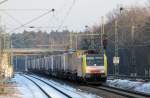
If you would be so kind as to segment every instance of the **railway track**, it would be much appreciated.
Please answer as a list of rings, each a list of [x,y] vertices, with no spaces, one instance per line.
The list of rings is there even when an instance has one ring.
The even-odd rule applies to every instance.
[[[118,88],[112,87],[106,85],[102,85],[98,87],[92,86],[90,86],[99,90],[103,90],[108,92],[116,94],[129,98],[150,98],[150,94],[143,93],[134,91],[126,90]]]
[[[51,96],[39,85],[34,81],[31,79],[23,75],[20,76],[22,76],[29,80],[37,86],[48,98],[51,98]]]
[[[88,87],[93,88],[98,90],[102,90],[103,91],[107,93],[105,94],[111,94],[112,93],[116,95],[123,96],[120,98],[150,98],[150,95],[145,93],[138,92],[126,90],[118,88],[108,86],[104,84],[102,85],[97,87],[95,86],[88,85]],[[39,80],[46,82],[38,77],[32,76],[30,76],[37,79],[41,79]],[[48,81],[50,82],[54,84],[54,85],[58,85],[54,83],[50,81]],[[82,98],[87,98],[83,96]],[[111,98],[113,98],[112,96]],[[118,96],[117,98],[119,98]]]
[[[86,96],[85,96],[80,93],[76,91],[76,92],[68,89],[60,86],[60,85],[57,84],[52,81],[46,81],[43,79],[39,79],[41,78],[31,75],[29,76],[40,81],[44,83],[49,86],[58,91],[64,95],[68,98],[76,98],[75,96],[77,96],[77,98],[82,98],[86,98]],[[61,88],[65,90],[66,90],[66,92],[62,90],[59,89]],[[73,94],[68,94],[68,92],[75,93]],[[54,85],[55,85],[55,86],[54,87]]]
[[[43,81],[40,79],[30,76],[22,75],[24,77],[31,81],[44,93],[48,98],[52,98],[50,94],[48,94],[46,90],[41,87],[43,86],[40,86],[35,80],[31,79],[34,78],[40,81],[45,84],[54,89],[58,92],[64,95],[65,96],[67,97],[65,98],[71,98],[73,97],[65,93],[60,90],[49,84],[44,81]],[[31,77],[33,78],[28,78]]]

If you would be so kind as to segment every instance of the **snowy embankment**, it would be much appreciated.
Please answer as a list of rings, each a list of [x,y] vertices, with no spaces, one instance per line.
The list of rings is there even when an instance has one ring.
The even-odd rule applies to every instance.
[[[71,86],[70,86],[64,82],[65,83],[60,83],[50,79],[51,80],[47,79],[37,76],[31,75],[38,78],[39,78],[43,80],[49,84],[55,87],[56,88],[57,88],[62,91],[66,93],[67,94],[72,95],[72,98],[102,98],[102,97],[97,95],[82,91],[82,90],[74,88]]]
[[[32,82],[19,74],[15,74],[15,76],[12,81],[16,81],[15,82],[17,85],[17,89],[20,93],[20,97],[23,98],[47,98],[47,96]],[[40,78],[49,84],[53,85],[56,89],[57,88],[62,91],[72,96],[72,98],[102,98],[102,97],[97,95],[82,91],[82,90],[74,88],[64,83],[64,84],[51,80],[49,80],[44,78],[38,77]],[[46,90],[47,93],[53,98],[66,98],[63,95],[58,92],[54,90],[49,86],[43,83],[38,80],[31,77],[29,78],[35,81],[45,90]]]
[[[107,80],[107,85],[114,87],[120,88],[128,90],[132,90],[140,92],[142,92],[150,94],[150,82],[139,82],[127,80],[116,79],[114,80]]]
[[[15,81],[16,82],[18,91],[21,93],[21,98],[47,98],[47,96],[33,83],[29,80],[24,77],[21,76],[17,74],[15,74],[15,78],[14,76],[13,81]]]

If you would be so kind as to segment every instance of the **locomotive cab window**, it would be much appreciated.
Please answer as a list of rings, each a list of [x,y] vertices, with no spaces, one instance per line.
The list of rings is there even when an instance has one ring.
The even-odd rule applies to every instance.
[[[103,57],[97,56],[98,55],[94,56],[96,55],[87,55],[86,60],[87,66],[103,66],[104,61],[102,60],[104,60]]]

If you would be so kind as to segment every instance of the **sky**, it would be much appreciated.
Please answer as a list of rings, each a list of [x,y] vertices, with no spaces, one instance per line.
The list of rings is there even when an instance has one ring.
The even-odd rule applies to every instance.
[[[4,3],[0,5],[0,11],[1,21],[0,25],[4,27],[7,33],[8,32],[9,33],[16,32],[14,33],[21,32],[24,30],[32,30],[36,31],[41,30],[49,32],[52,30],[62,30],[67,29],[75,31],[83,31],[87,28],[85,28],[86,25],[90,27],[101,23],[101,18],[102,16],[106,17],[107,13],[108,13],[119,6],[123,6],[142,5],[146,5],[146,0],[9,0]],[[30,23],[31,20],[36,18],[41,15],[48,12],[49,10],[49,13],[41,17]],[[56,9],[52,13],[51,9]],[[33,27],[34,25],[34,28],[28,28],[32,26]],[[0,0],[0,2],[2,1],[4,0]]]

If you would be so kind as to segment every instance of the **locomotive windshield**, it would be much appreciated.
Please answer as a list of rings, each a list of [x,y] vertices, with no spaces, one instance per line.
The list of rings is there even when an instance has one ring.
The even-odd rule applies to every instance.
[[[87,55],[86,60],[87,66],[103,66],[103,61],[104,63],[103,59],[104,61],[103,57],[102,57],[95,55]]]

